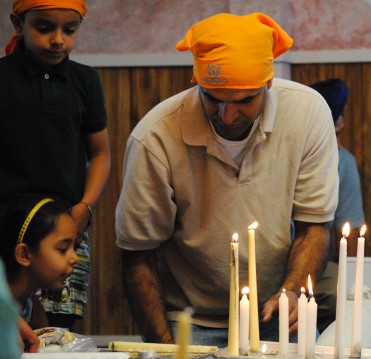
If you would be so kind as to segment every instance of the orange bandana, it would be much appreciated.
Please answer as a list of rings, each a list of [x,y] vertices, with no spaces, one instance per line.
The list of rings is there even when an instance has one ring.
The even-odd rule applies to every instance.
[[[19,15],[29,10],[40,10],[61,9],[65,9],[74,10],[78,12],[83,19],[86,13],[85,0],[14,0],[13,7],[13,14]],[[14,33],[8,43],[6,47],[6,55],[12,54],[14,52],[21,37],[16,33]]]
[[[190,50],[193,54],[194,61],[192,82],[197,82],[205,88],[218,88],[247,89],[263,87],[273,76],[273,60],[284,53],[292,46],[293,40],[273,19],[263,13],[254,13],[242,16],[223,13],[211,17],[197,23],[190,28],[184,39],[177,43],[176,48],[180,51]]]

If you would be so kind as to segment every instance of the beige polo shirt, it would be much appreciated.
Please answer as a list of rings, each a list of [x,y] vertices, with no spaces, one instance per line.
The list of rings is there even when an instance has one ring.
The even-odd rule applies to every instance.
[[[228,156],[216,139],[202,108],[197,86],[181,93],[159,104],[144,117],[133,131],[128,141],[124,164],[124,183],[116,211],[117,246],[125,249],[140,250],[159,248],[159,268],[166,303],[170,311],[193,307],[196,322],[206,325],[221,327],[228,325],[229,285],[229,248],[233,232],[239,233],[240,263],[240,287],[248,285],[247,227],[256,220],[260,224],[256,232],[256,248],[259,307],[279,289],[284,277],[291,244],[290,231],[290,219],[318,223],[332,221],[337,203],[338,185],[338,154],[332,118],[328,106],[318,93],[309,88],[290,81],[275,79],[269,92],[266,106],[259,123],[246,145],[247,149],[240,168]]]

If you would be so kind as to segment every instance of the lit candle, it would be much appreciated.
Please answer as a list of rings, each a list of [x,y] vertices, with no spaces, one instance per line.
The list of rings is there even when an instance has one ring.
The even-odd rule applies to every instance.
[[[366,230],[366,226],[364,224],[361,229],[360,236],[358,239],[355,281],[353,323],[352,330],[351,357],[357,358],[361,358],[362,346],[362,311],[363,289],[363,283],[364,261],[364,248],[365,242],[364,235]]]
[[[255,233],[254,229],[256,229],[258,225],[258,222],[255,222],[248,227],[248,259],[249,281],[250,295],[249,293],[250,305],[250,352],[259,352],[260,350],[259,320],[258,307],[257,287],[256,268],[255,243]]]
[[[306,352],[306,356],[305,354],[306,359],[313,359],[315,356],[315,350],[316,334],[317,330],[316,326],[317,320],[317,305],[314,298],[311,279],[309,274],[308,279],[308,289],[310,298],[307,307],[307,329]]]
[[[304,287],[302,287],[301,290],[301,294],[298,301],[298,355],[301,356],[305,356],[306,339],[307,315],[307,309],[308,301],[306,296]]]
[[[191,319],[192,309],[188,308],[182,312],[178,315],[177,324],[177,340],[178,348],[176,356],[176,359],[186,359],[187,355],[188,347],[190,343],[191,331]]]
[[[230,258],[230,291],[229,314],[228,344],[228,355],[235,356],[239,355],[239,291],[239,275],[238,244],[238,234],[234,232],[231,243]]]
[[[249,349],[249,301],[247,295],[249,292],[249,288],[245,286],[242,290],[242,297],[240,301],[240,328],[239,339],[240,355],[248,355]]]
[[[283,289],[279,298],[279,346],[280,350],[279,350],[281,355],[285,355],[288,353],[289,335],[289,304],[287,295],[285,289]]]
[[[342,232],[343,236],[340,241],[339,256],[338,278],[337,289],[336,317],[335,328],[335,345],[334,350],[335,358],[344,358],[345,334],[345,325],[346,303],[346,274],[347,252],[347,242],[346,237],[348,237],[350,232],[350,226],[348,222],[343,226]]]

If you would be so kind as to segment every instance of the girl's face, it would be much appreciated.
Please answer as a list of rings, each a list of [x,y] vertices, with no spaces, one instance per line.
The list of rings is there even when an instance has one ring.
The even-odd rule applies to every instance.
[[[55,230],[41,241],[38,249],[34,252],[30,251],[30,264],[29,268],[38,287],[47,289],[56,290],[62,288],[63,282],[70,276],[73,269],[73,265],[79,260],[74,248],[77,236],[77,227],[72,217],[68,215],[62,214],[58,220]]]

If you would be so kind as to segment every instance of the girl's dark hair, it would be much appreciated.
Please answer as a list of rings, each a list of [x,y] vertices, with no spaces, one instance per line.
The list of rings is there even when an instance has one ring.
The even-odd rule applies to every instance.
[[[8,274],[17,272],[19,267],[15,258],[14,250],[17,244],[19,233],[26,219],[36,204],[45,198],[45,196],[27,196],[16,200],[5,207],[0,214],[0,255],[2,258]],[[22,242],[26,244],[33,250],[37,250],[42,239],[52,232],[55,228],[60,215],[63,214],[71,215],[69,203],[57,198],[56,200],[46,203],[39,208],[32,218],[24,234]]]

